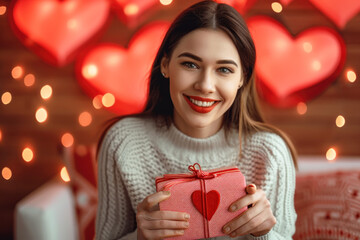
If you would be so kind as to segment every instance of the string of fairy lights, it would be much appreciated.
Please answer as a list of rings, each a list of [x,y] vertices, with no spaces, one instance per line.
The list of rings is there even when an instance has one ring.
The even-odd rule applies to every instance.
[[[36,76],[32,73],[27,73],[23,66],[17,65],[10,70],[12,78],[16,81],[23,81],[24,86],[30,88],[36,84]],[[109,108],[115,104],[115,99],[114,95],[110,93],[105,93],[107,94],[95,96],[92,100],[92,104],[95,109],[100,109],[103,107]],[[41,124],[45,123],[48,118],[48,110],[44,106],[39,106],[34,113],[34,120]],[[84,111],[78,114],[78,123],[83,127],[87,127],[91,125],[93,118],[91,114],[87,111]],[[34,161],[35,152],[33,148],[29,146],[25,146],[23,149],[21,154],[23,161],[28,162]],[[65,147],[71,147],[74,143],[74,136],[69,132],[65,132],[59,137],[61,144]],[[48,84],[41,87],[40,92],[41,97],[45,102],[52,98],[53,90],[51,85]],[[16,95],[13,95],[10,91],[0,92],[2,104],[11,107],[11,102]],[[345,78],[348,82],[353,83],[356,81],[357,77],[356,73],[351,69],[347,69],[345,72]],[[124,14],[131,15],[138,13],[138,7],[134,4],[129,4],[124,7]],[[337,153],[335,147],[329,147],[325,154],[327,160],[334,161],[336,158]],[[1,175],[3,179],[8,180],[12,179],[12,169],[6,166],[1,169]],[[303,115],[307,113],[307,105],[304,101],[297,104],[296,110],[299,115]],[[345,124],[345,117],[339,114],[335,119],[334,123],[338,128],[342,128]],[[271,2],[271,9],[276,13],[282,13],[283,8],[280,2]],[[61,178],[66,182],[71,181],[65,167],[61,167],[60,174]],[[0,16],[6,15],[7,6],[0,6]],[[3,129],[0,128],[0,143],[6,140],[6,135],[3,134]],[[162,5],[170,5],[173,0],[159,0]],[[91,67],[88,66],[83,73],[85,75],[93,73]]]

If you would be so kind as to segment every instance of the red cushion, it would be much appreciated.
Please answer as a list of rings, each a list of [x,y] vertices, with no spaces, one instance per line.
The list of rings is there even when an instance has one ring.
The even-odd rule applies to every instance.
[[[297,177],[295,197],[295,206],[298,216],[296,224],[296,232],[294,236],[295,240],[305,239],[320,240],[332,239],[336,240],[341,239],[360,239],[360,171],[340,171],[336,172],[332,172],[306,175]]]

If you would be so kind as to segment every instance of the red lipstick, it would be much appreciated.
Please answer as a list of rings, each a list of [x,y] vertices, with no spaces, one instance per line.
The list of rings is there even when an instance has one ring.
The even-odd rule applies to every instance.
[[[184,95],[184,97],[186,101],[193,110],[199,113],[208,113],[213,110],[213,108],[220,102],[213,99],[205,98],[194,96],[191,97],[192,99],[200,101],[213,102],[215,101],[216,102],[212,105],[208,107],[203,106],[199,106],[191,102],[190,97]]]

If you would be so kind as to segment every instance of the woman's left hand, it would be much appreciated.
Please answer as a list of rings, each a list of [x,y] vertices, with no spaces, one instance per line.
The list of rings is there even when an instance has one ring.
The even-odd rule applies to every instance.
[[[241,198],[230,205],[229,209],[230,213],[236,211],[246,206],[252,206],[244,212],[226,224],[223,228],[223,232],[227,234],[231,237],[241,236],[244,235],[251,234],[255,236],[260,236],[265,234],[269,232],[276,223],[276,219],[272,212],[270,203],[266,196],[265,192],[260,189],[256,189],[256,186],[253,184],[249,184],[246,188],[247,195]]]

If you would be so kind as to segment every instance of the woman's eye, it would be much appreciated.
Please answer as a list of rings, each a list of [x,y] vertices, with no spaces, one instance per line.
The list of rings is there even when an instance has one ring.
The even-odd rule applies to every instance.
[[[230,73],[232,73],[235,72],[231,69],[226,67],[222,67],[218,69],[219,72],[227,74]]]
[[[199,68],[198,67],[195,63],[189,62],[184,62],[180,64],[182,64],[182,65],[188,68],[195,69]]]

